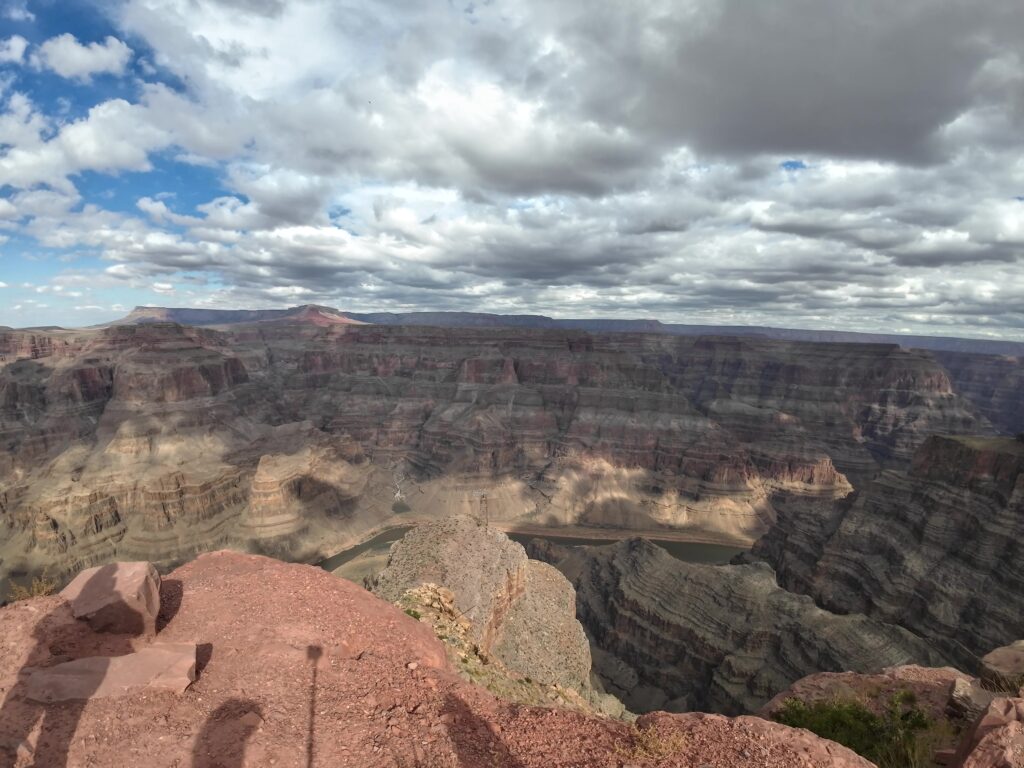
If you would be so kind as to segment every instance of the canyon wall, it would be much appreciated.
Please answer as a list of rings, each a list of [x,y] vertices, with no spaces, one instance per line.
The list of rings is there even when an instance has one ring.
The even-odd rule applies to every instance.
[[[554,561],[577,589],[577,614],[592,641],[595,670],[605,687],[633,711],[667,710],[678,711],[702,710],[735,714],[755,711],[780,691],[813,671],[844,671],[873,672],[892,665],[909,663],[942,664],[942,654],[903,628],[859,615],[838,615],[815,606],[811,599],[778,588],[773,572],[764,564],[714,566],[681,562],[651,542],[633,538],[610,546],[574,548],[570,551],[531,545],[530,554]]]
[[[747,544],[769,529],[783,507],[804,504],[825,510],[883,468],[906,468],[915,449],[929,433],[987,433],[994,429],[970,402],[955,392],[947,371],[928,354],[880,344],[836,344],[551,330],[388,327],[317,322],[242,324],[219,330],[158,323],[80,331],[5,331],[0,334],[0,521],[5,533],[0,576],[48,571],[56,577],[115,556],[145,557],[169,564],[214,546],[240,546],[290,558],[315,559],[343,548],[383,525],[468,514],[521,524],[604,526],[631,530],[697,532]]]
[[[979,657],[1024,635],[1024,476],[1024,444],[1011,438],[932,436],[918,450],[908,471],[886,470],[854,497],[834,506],[827,515],[799,503],[781,512],[778,525],[755,545],[753,552],[776,568],[781,586],[812,596],[823,607],[846,613],[856,612],[904,626],[942,650],[961,670],[975,671]]]
[[[1014,435],[1024,431],[1024,354],[1000,355],[945,351],[933,353],[938,362],[945,368],[956,391],[968,398],[975,406],[1001,433]]]

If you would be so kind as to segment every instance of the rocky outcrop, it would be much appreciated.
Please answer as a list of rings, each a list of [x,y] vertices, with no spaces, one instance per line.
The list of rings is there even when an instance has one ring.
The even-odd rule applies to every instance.
[[[981,683],[990,690],[1005,693],[1016,694],[1024,689],[1024,640],[1019,640],[1009,645],[994,650],[982,657],[980,675]]]
[[[883,718],[892,718],[894,712],[912,715],[906,722],[916,722],[911,732],[916,742],[914,749],[919,764],[931,756],[930,764],[951,766],[955,768],[1017,768],[1024,763],[1024,699],[999,697],[981,686],[981,681],[951,668],[928,668],[917,666],[893,667],[875,675],[818,673],[799,680],[767,704],[760,713],[765,717],[778,717],[792,699],[804,704],[856,704]]]
[[[165,690],[127,688],[122,695],[95,699],[84,707],[68,702],[48,704],[31,700],[17,681],[23,667],[83,660],[109,650],[113,635],[95,633],[72,617],[60,597],[45,597],[0,608],[0,760],[43,765],[276,765],[387,766],[515,766],[519,768],[577,768],[584,765],[629,765],[641,768],[690,768],[694,766],[772,768],[812,765],[816,768],[870,768],[870,764],[843,748],[802,731],[758,719],[697,715],[650,715],[634,725],[560,709],[509,704],[453,673],[442,645],[428,627],[355,585],[310,566],[290,565],[262,557],[224,552],[204,555],[169,574],[162,584],[161,643],[200,643],[198,676],[184,696]],[[57,643],[66,658],[56,662],[49,649]]]
[[[153,565],[147,562],[120,562],[83,570],[59,594],[69,603],[73,617],[86,621],[94,631],[124,634],[139,634],[155,631],[160,605],[159,591],[160,577]]]
[[[712,566],[681,562],[647,540],[635,539],[604,547],[579,548],[557,564],[577,588],[577,612],[594,646],[594,666],[608,691],[618,695],[633,712],[662,708],[676,711],[701,710],[734,713],[754,711],[799,678],[816,671],[877,671],[884,667],[908,663],[937,664],[943,660],[940,653],[902,628],[856,615],[837,615],[818,608],[808,597],[795,595],[777,587],[773,572],[763,564]]]
[[[821,606],[842,613],[862,613],[881,621],[897,623],[929,641],[960,668],[975,672],[980,655],[1024,636],[1024,570],[1016,566],[1024,556],[1024,445],[1010,438],[931,437],[916,453],[909,472],[885,471],[852,499],[834,506],[829,514],[817,517],[812,509],[795,503],[780,515],[779,524],[754,546],[754,552],[775,567],[781,586],[811,595]]]
[[[833,673],[825,672],[812,674],[795,682],[764,705],[760,711],[760,715],[771,718],[787,700],[796,699],[805,703],[857,700],[877,715],[883,713],[897,695],[910,694],[908,699],[932,721],[940,721],[946,717],[952,692],[960,686],[969,685],[973,678],[951,667],[933,668],[914,665],[886,668],[875,674],[860,674],[852,672]],[[975,718],[969,716],[968,723]]]
[[[963,768],[1017,768],[1024,763],[1024,699],[1001,698],[994,701],[980,718],[974,723],[965,736],[956,761]]]
[[[527,558],[524,548],[497,531],[465,517],[418,526],[393,545],[385,568],[372,580],[371,591],[391,602],[400,602],[407,591],[432,583],[450,591],[456,611],[468,621],[471,634],[483,653],[495,657],[517,675],[586,692],[590,690],[591,656],[587,638],[575,615],[575,594],[569,582],[552,566]]]

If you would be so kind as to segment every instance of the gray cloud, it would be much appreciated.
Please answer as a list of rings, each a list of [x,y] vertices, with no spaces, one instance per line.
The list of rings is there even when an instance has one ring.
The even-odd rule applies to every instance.
[[[352,309],[458,309],[579,315],[658,316],[667,320],[1021,335],[1023,302],[1024,182],[1019,125],[1024,117],[1024,23],[1015,0],[824,1],[659,0],[638,4],[536,0],[458,5],[362,0],[341,6],[326,0],[126,0],[116,8],[124,39],[148,42],[154,63],[188,84],[182,93],[157,83],[140,84],[137,100],[107,102],[73,125],[40,113],[23,94],[8,97],[0,114],[0,168],[14,188],[0,225],[51,247],[99,255],[107,269],[99,282],[141,292],[158,281],[161,300],[176,284],[191,302],[240,306],[320,301]],[[104,211],[100,200],[80,200],[75,181],[79,172],[143,171],[156,150],[214,168],[226,193],[190,207],[148,191],[133,214]]]

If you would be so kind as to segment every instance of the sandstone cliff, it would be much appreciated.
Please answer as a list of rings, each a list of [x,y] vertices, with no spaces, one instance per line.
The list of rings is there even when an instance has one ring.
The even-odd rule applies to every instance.
[[[937,352],[933,353],[949,374],[955,390],[970,400],[980,412],[1000,431],[1007,434],[1017,434],[1024,431],[1024,353],[1019,351],[1011,355],[991,355],[961,352]]]

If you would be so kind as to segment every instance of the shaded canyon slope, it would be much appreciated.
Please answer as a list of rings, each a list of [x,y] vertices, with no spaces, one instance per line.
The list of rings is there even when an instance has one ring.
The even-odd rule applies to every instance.
[[[201,329],[161,322],[81,331],[0,331],[0,524],[3,528],[0,577],[48,570],[54,578],[111,558],[144,558],[170,564],[216,546],[241,546],[293,559],[312,560],[343,548],[383,525],[465,513],[515,524],[601,526],[634,530],[696,532],[749,543],[768,529],[784,506],[803,503],[825,509],[883,468],[905,468],[918,445],[931,433],[989,433],[995,430],[973,403],[956,393],[946,370],[929,354],[888,345],[781,342],[755,338],[684,337],[549,330],[392,327],[325,322],[306,316]]]
[[[563,549],[537,544],[530,547],[531,554],[554,562],[577,588],[577,613],[592,642],[595,671],[608,691],[617,695],[630,710],[711,711],[734,714],[756,711],[772,697],[803,676],[820,671],[874,672],[888,666],[913,662],[939,666],[945,660],[935,648],[903,628],[855,614],[843,617],[817,607],[810,598],[780,589],[770,568],[762,563],[717,566],[681,562],[648,540],[630,539],[610,546]]]
[[[781,586],[811,596],[821,605],[839,612],[856,612],[904,626],[936,646],[962,669],[975,672],[979,657],[1024,635],[1024,443],[1007,437],[932,437],[919,448],[908,471],[886,470],[849,500],[835,504],[828,515],[806,505],[794,505],[781,514],[777,525],[755,545],[753,552],[776,568]]]

